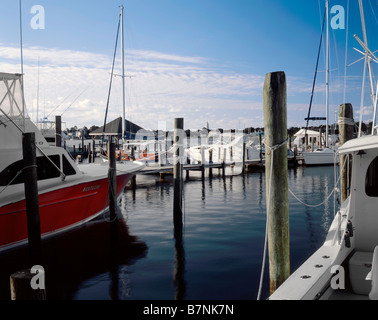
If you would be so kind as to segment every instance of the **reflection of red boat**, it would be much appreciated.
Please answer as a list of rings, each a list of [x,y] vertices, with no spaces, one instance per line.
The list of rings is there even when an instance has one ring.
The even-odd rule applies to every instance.
[[[86,288],[86,280],[96,282],[96,277],[102,274],[109,273],[109,279],[105,277],[99,280],[110,289],[114,285],[118,283],[116,278],[124,266],[132,265],[147,256],[148,248],[146,244],[135,236],[131,235],[124,219],[120,216],[114,225],[99,217],[79,227],[43,242],[42,249],[43,261],[42,265],[45,271],[46,279],[46,295],[48,300],[63,300],[74,299],[80,289]],[[9,275],[18,270],[30,268],[27,247],[1,253],[0,260],[0,300],[10,300]],[[106,296],[109,292],[105,290],[96,294],[96,298],[107,299],[112,297]],[[119,295],[123,295],[129,288],[125,287],[120,277]],[[113,238],[116,234],[116,242]]]
[[[0,181],[0,251],[20,245],[27,242],[27,225],[23,177],[22,132],[34,132],[37,146],[37,163],[41,232],[42,238],[51,235],[70,229],[92,219],[103,212],[108,206],[108,163],[77,165],[63,148],[51,147],[46,141],[36,127],[26,115],[23,105],[23,93],[21,87],[21,75],[14,74],[0,73]],[[126,184],[135,173],[143,168],[143,164],[136,162],[117,163],[117,197],[121,194]]]

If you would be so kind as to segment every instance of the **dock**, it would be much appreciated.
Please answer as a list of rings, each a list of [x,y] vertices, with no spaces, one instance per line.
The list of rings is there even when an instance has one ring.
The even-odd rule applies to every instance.
[[[203,171],[206,169],[223,169],[227,167],[242,166],[243,164],[242,162],[227,162],[223,163],[217,162],[209,163],[200,164],[202,163],[188,164],[183,164],[183,170],[190,171]],[[160,165],[147,166],[143,169],[136,174],[138,175],[163,174],[172,174],[173,172],[174,165],[168,164],[170,165]],[[253,160],[244,160],[244,164],[246,170],[248,171],[256,169],[264,169],[265,164],[265,160],[255,159]],[[297,156],[296,158],[292,158],[288,159],[289,165],[292,166],[298,166],[303,159],[303,157]]]

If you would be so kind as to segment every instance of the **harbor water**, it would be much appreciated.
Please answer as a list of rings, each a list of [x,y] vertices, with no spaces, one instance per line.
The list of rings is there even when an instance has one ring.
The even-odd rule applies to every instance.
[[[161,180],[159,176],[137,176],[137,188],[126,187],[119,206],[118,236],[117,244],[113,245],[110,238],[110,225],[107,213],[102,214],[99,218],[83,227],[43,242],[43,266],[45,270],[47,299],[88,300],[172,300],[176,299],[199,300],[255,300],[258,292],[263,256],[266,218],[265,172],[249,172],[244,175],[236,175],[228,168],[225,176],[217,169],[213,169],[213,175],[202,180],[200,172],[190,172],[190,178],[184,182],[183,218],[184,224],[182,242],[175,241],[173,226],[173,190],[172,175]],[[334,196],[318,207],[306,206],[289,194],[290,230],[290,260],[292,272],[323,243],[334,214]],[[332,191],[334,184],[334,167],[301,167],[289,169],[289,189],[306,204],[315,205],[323,202]],[[10,298],[9,274],[29,267],[27,247],[0,255],[0,299]],[[265,271],[261,298],[265,300],[269,296],[268,262]]]

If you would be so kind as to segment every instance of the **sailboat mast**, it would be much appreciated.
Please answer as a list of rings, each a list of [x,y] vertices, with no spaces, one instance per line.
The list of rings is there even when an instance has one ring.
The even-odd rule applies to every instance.
[[[124,64],[124,36],[123,17],[123,10],[124,8],[122,4],[121,7],[121,46],[122,74],[122,80],[123,104],[123,112],[122,131],[122,139],[124,139],[126,134],[126,126],[125,107],[125,83]]]
[[[328,145],[328,124],[329,104],[329,0],[326,0],[326,121],[325,142],[325,146],[327,149]]]

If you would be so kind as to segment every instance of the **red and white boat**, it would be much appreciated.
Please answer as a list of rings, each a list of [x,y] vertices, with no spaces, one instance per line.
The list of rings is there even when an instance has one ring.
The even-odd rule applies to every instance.
[[[22,86],[22,76],[18,74],[0,73],[0,251],[16,247],[27,243],[27,224],[23,174],[22,132],[34,132],[36,142],[38,182],[41,234],[42,239],[76,227],[94,218],[108,209],[108,162],[77,165],[63,148],[50,146],[32,121],[26,116]],[[120,196],[131,177],[144,167],[143,163],[127,161],[123,163],[117,161],[117,197]]]

